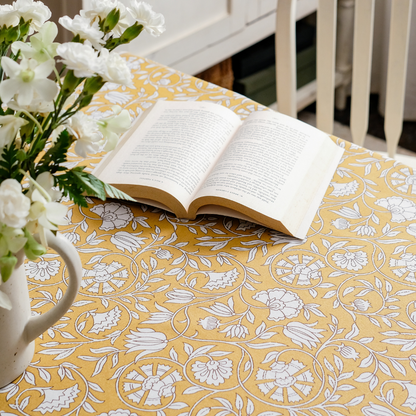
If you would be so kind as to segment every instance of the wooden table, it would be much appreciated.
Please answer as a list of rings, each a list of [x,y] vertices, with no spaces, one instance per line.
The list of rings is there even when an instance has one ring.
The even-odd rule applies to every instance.
[[[83,285],[69,313],[38,339],[34,360],[22,376],[0,391],[0,415],[91,414],[114,416],[298,415],[414,415],[416,408],[416,171],[352,144],[333,138],[346,152],[304,242],[250,223],[230,218],[210,216],[187,222],[152,207],[128,203],[91,199],[88,208],[69,207],[69,225],[60,231],[75,245],[83,261]],[[136,118],[159,99],[214,101],[232,109],[243,118],[255,110],[270,111],[246,98],[142,58],[126,56],[135,76],[135,89],[106,87],[87,110],[93,117],[102,117],[112,104],[121,104]],[[59,257],[50,252],[35,262],[26,262],[33,314],[43,313],[60,299],[67,284],[67,273]],[[99,156],[88,160],[92,168],[99,160]]]

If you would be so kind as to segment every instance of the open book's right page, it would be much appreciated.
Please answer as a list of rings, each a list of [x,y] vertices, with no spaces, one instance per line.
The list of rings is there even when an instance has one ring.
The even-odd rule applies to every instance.
[[[304,238],[343,153],[343,149],[337,146],[328,135],[317,129],[300,121],[276,112],[266,111],[251,113],[232,140],[194,199],[215,196],[233,201],[239,205],[248,208],[247,214],[257,212],[266,217],[279,220],[295,237]]]

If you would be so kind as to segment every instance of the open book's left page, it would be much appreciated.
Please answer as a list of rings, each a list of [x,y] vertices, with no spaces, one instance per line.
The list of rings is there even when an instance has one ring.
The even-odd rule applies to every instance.
[[[201,102],[190,102],[158,101],[146,117],[115,152],[98,167],[94,173],[102,180],[116,186],[133,197],[138,197],[162,202],[177,215],[184,217],[194,195],[225,147],[228,141],[241,124],[239,117],[227,108],[213,103]]]

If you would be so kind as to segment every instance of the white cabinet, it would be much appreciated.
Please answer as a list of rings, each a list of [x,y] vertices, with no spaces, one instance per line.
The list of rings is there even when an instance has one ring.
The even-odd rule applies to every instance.
[[[269,36],[275,32],[275,13],[277,0],[153,0],[151,4],[154,10],[165,15],[167,31],[159,37],[155,38],[143,32],[137,39],[123,49],[154,60],[193,75],[202,71]],[[313,12],[317,7],[317,0],[298,0],[297,17],[299,19]],[[127,5],[129,0],[121,0]]]

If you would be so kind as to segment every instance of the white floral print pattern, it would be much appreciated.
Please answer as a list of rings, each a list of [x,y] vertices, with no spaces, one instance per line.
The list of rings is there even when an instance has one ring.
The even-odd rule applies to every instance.
[[[224,383],[226,379],[230,378],[232,374],[232,361],[227,358],[220,360],[213,360],[213,359],[204,362],[200,361],[196,361],[192,366],[192,370],[195,378],[201,382],[210,385],[218,386]]]
[[[95,213],[102,218],[102,223],[99,229],[103,230],[108,231],[116,229],[120,229],[126,226],[134,217],[131,211],[131,209],[118,203],[106,203],[104,204],[96,205],[90,209]]]
[[[314,380],[312,373],[308,370],[304,364],[296,360],[292,360],[288,363],[281,361],[275,362],[270,366],[271,370],[267,370],[259,369],[256,375],[256,380],[261,380],[265,382],[257,384],[258,388],[266,395],[270,395],[270,398],[279,402],[283,402],[286,394],[289,402],[300,402],[303,398],[299,393],[306,397],[310,394]]]

